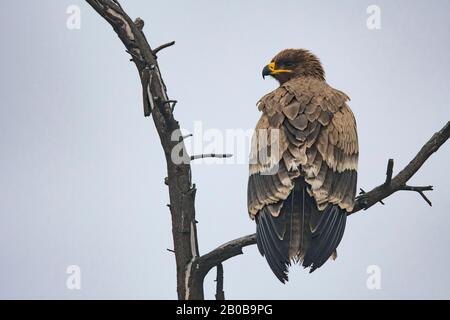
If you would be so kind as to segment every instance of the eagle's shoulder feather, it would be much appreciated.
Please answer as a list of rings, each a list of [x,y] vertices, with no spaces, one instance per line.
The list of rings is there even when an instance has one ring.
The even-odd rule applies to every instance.
[[[326,82],[313,78],[297,78],[289,81],[261,98],[258,103],[258,108],[263,113],[257,125],[252,141],[252,154],[255,161],[250,163],[249,193],[248,200],[249,212],[253,217],[263,206],[270,206],[272,214],[277,215],[281,206],[278,202],[287,198],[293,186],[291,181],[302,174],[310,187],[309,192],[315,199],[319,209],[325,208],[329,202],[349,211],[353,209],[356,187],[358,152],[358,143],[355,118],[347,103],[349,99],[346,94],[329,86]],[[274,184],[261,176],[261,172],[275,171],[273,179],[282,181],[280,175],[288,179],[283,183]],[[258,158],[263,153],[269,154],[269,160],[263,164]],[[261,135],[265,135],[266,144],[261,143]],[[279,136],[275,139],[269,137],[275,133]]]

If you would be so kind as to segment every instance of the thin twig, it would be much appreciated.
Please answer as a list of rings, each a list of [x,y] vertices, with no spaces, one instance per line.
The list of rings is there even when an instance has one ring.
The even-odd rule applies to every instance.
[[[166,43],[154,49],[153,50],[153,54],[156,56],[157,53],[163,49],[164,49],[168,47],[173,46],[175,43],[175,41],[171,41],[171,42]]]
[[[163,106],[164,104],[168,104],[171,105],[171,110],[173,113],[176,104],[177,104],[178,101],[176,100],[164,100],[166,101],[162,101]]]
[[[185,135],[181,136],[182,139],[185,139],[193,136],[193,134],[192,133]]]
[[[394,161],[393,159],[389,159],[388,162],[386,174],[386,178],[385,183],[386,185],[390,185],[392,179],[393,171]]]
[[[190,157],[190,159],[191,161],[196,159],[209,158],[229,158],[233,156],[232,154],[221,154],[209,153],[211,154],[206,154],[194,155]]]
[[[177,102],[177,100],[166,100],[164,101],[160,102],[163,104],[176,104]]]
[[[399,190],[409,191],[413,191],[418,192],[427,203],[431,206],[432,206],[432,202],[427,198],[423,191],[431,191],[433,190],[433,186],[411,186],[405,185]]]
[[[143,62],[142,58],[136,53],[132,51],[134,50],[125,50],[126,52],[132,56],[133,57],[129,60],[132,61],[136,61],[138,63],[143,63]]]

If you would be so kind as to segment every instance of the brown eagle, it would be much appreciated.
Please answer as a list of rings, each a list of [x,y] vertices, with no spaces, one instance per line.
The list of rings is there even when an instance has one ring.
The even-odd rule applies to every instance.
[[[300,49],[286,49],[277,54],[262,72],[263,77],[270,75],[279,81],[280,86],[260,99],[257,106],[262,113],[253,134],[249,170],[248,193],[248,209],[250,217],[256,220],[257,246],[278,279],[283,283],[288,280],[288,266],[293,262],[300,262],[305,268],[309,267],[311,272],[323,265],[330,257],[336,258],[336,249],[342,238],[345,227],[347,213],[353,210],[357,181],[358,143],[355,118],[347,103],[349,99],[346,94],[333,88],[326,83],[324,70],[319,59],[308,50]]]

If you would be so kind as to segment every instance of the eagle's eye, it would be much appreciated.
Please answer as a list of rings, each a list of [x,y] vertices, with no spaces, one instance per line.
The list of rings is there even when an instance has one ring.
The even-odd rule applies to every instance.
[[[293,62],[285,62],[284,65],[285,67],[290,68],[294,67],[295,65],[295,63]]]

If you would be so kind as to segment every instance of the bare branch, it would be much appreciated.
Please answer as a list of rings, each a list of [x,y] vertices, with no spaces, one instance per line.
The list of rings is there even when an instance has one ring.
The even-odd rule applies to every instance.
[[[116,0],[86,0],[113,28],[131,55],[141,77],[145,116],[151,115],[156,128],[166,157],[167,169],[167,177],[166,182],[169,188],[170,210],[172,221],[172,230],[177,272],[177,291],[179,299],[203,299],[203,285],[192,284],[187,271],[194,259],[193,252],[198,252],[195,218],[195,196],[196,190],[191,181],[191,168],[189,163],[174,164],[171,160],[170,155],[175,145],[181,146],[183,155],[187,153],[183,141],[171,141],[172,132],[180,130],[180,126],[173,116],[172,107],[166,103],[161,103],[169,100],[155,55],[158,51],[173,44],[167,44],[152,50],[142,31],[143,24],[142,19],[133,22]]]
[[[419,193],[426,202],[431,206],[432,206],[432,202],[427,198],[423,191],[431,191],[433,190],[433,186],[412,186],[404,185],[400,190],[410,191],[414,191]]]
[[[192,132],[191,134],[188,134],[181,137],[183,139],[185,139],[193,136]]]
[[[256,244],[256,234],[251,234],[253,235],[249,235],[235,239],[224,244],[204,255],[200,257],[198,262],[200,267],[204,270],[209,271],[213,267],[235,256],[243,253],[242,249],[247,246],[251,245]]]
[[[225,296],[223,287],[224,275],[223,265],[221,263],[216,266],[217,271],[216,282],[216,294],[215,296],[216,300],[225,300]]]
[[[166,48],[174,45],[175,43],[175,41],[171,41],[171,42],[166,43],[158,47],[153,50],[153,54],[155,55],[160,51]]]
[[[391,183],[393,172],[394,161],[393,159],[389,159],[388,162],[386,174],[386,177],[385,184],[389,185]]]
[[[191,156],[190,159],[191,161],[196,159],[209,158],[228,158],[234,156],[231,154],[222,154],[208,153],[210,154],[205,154],[195,155]]]
[[[376,203],[388,197],[393,193],[398,191],[405,187],[410,178],[418,171],[428,158],[442,146],[450,137],[450,120],[442,129],[434,134],[423,146],[416,155],[403,170],[400,171],[396,176],[392,178],[389,184],[385,183],[362,195],[357,198],[353,211],[348,214],[351,215],[363,209],[367,209]],[[423,192],[421,193],[418,191],[423,196]]]

